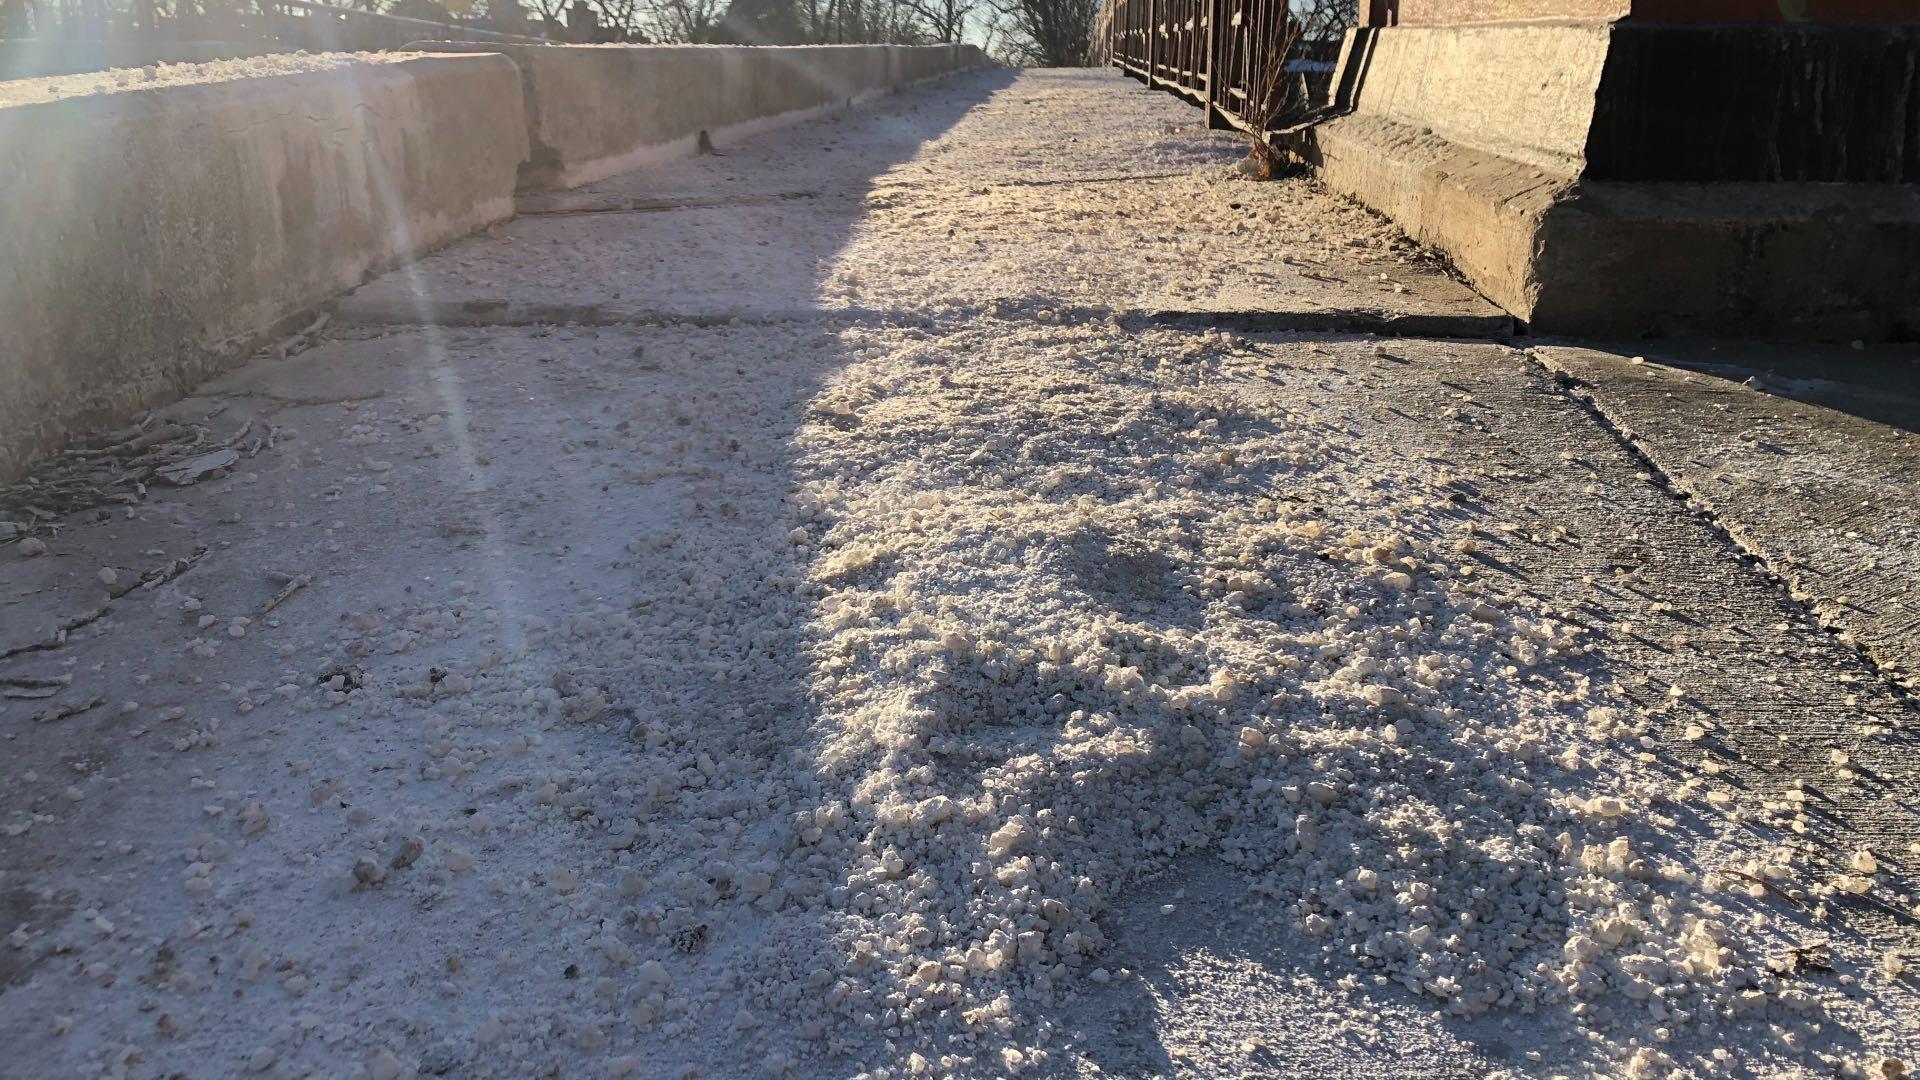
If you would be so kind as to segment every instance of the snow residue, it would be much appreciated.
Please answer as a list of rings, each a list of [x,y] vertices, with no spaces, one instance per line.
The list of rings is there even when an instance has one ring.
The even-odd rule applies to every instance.
[[[837,966],[815,970],[804,991],[954,1067],[1016,1071],[1047,1057],[1046,1009],[1088,978],[1106,982],[1104,911],[1132,883],[1190,852],[1210,852],[1285,913],[1288,931],[1320,941],[1323,965],[1402,985],[1450,1015],[1569,1008],[1598,1039],[1618,1029],[1621,1072],[1659,1074],[1669,1057],[1629,1032],[1698,1035],[1752,1011],[1811,1003],[1765,968],[1754,943],[1781,932],[1740,902],[1729,909],[1668,812],[1672,782],[1636,757],[1648,722],[1613,694],[1575,615],[1482,587],[1464,555],[1480,522],[1449,499],[1454,480],[1441,463],[1372,460],[1315,395],[1279,389],[1340,367],[1332,357],[1255,348],[1221,335],[1129,337],[1114,330],[898,342],[850,333],[854,362],[816,400],[805,431],[800,542],[817,545],[812,694],[820,703],[818,764],[833,796],[794,818],[790,857],[845,866],[829,895],[847,917]]]
[[[340,70],[357,65],[394,63],[422,55],[413,53],[273,53],[250,57],[195,63],[158,63],[139,68],[125,68],[0,82],[0,107],[88,96],[213,84],[240,80]]]
[[[1246,150],[1239,140],[1206,130],[1200,112],[1183,113],[1164,95],[1118,88],[1098,73],[1023,73],[1018,88],[963,110],[937,86],[911,89],[857,120],[798,126],[744,142],[719,156],[687,158],[596,184],[583,198],[741,198],[742,204],[650,214],[614,229],[602,214],[528,215],[501,227],[506,242],[456,246],[422,260],[419,278],[435,298],[456,302],[500,300],[646,318],[663,313],[754,317],[911,311],[956,326],[976,317],[1067,319],[1105,311],[1357,313],[1370,311],[1496,317],[1499,313],[1376,215],[1299,178],[1263,184],[1233,167]],[[393,277],[361,291],[356,298],[408,311],[407,283]],[[555,245],[580,252],[596,267],[589,279],[552,272],[547,262]],[[1007,77],[989,73],[959,77],[976,85]]]
[[[681,282],[669,299],[709,324],[352,328],[302,355],[258,361],[162,412],[159,421],[268,432],[260,452],[100,510],[47,518],[0,552],[0,650],[31,643],[0,669],[0,1042],[22,1075],[853,1077],[1231,1074],[1178,1059],[1181,1039],[1229,1049],[1245,1075],[1289,1074],[1337,1054],[1333,1076],[1380,1076],[1432,1061],[1497,1075],[1838,1074],[1884,1076],[1916,1047],[1910,950],[1844,937],[1836,897],[1895,905],[1914,849],[1853,838],[1823,863],[1801,839],[1823,792],[1707,753],[1729,720],[1687,706],[1693,680],[1759,670],[1760,633],[1655,686],[1626,625],[1658,614],[1613,546],[1673,506],[1582,463],[1617,446],[1555,413],[1553,387],[1501,345],[1193,333],[1046,302],[1042,242],[968,268],[949,196],[1035,168],[1105,174],[1139,143],[1150,165],[1218,170],[1221,145],[1141,135],[1143,117],[1193,114],[1165,97],[1127,97],[1077,145],[1051,138],[1112,76],[1027,74],[917,158],[926,131],[875,113],[663,169],[693,191],[703,175],[783,188],[793,159],[828,183],[885,172],[885,207],[766,205],[523,222],[451,250],[511,288],[658,300],[624,274]],[[1083,1016],[1177,971],[1255,986],[1262,1023],[1201,987],[1180,1032],[1140,1016],[1171,1064],[1095,1070],[1108,1045]],[[1055,249],[1098,232],[1098,202],[1060,187]],[[1806,692],[1854,693],[1894,725],[1907,715],[1795,653]],[[1244,183],[1175,180],[1219,229]],[[1578,488],[1591,498],[1519,514],[1526,482]],[[734,307],[760,293],[825,302],[791,319]],[[1253,935],[1222,942],[1205,902],[1242,913]],[[1502,416],[1460,382],[1468,375],[1528,406]],[[1407,253],[1370,235],[1354,260],[1371,268]],[[990,278],[1027,262],[1030,278],[998,304]],[[388,281],[440,301],[426,266]],[[1179,955],[1132,947],[1181,932]],[[1319,198],[1290,184],[1257,199]],[[1849,742],[1837,770],[1874,757]]]

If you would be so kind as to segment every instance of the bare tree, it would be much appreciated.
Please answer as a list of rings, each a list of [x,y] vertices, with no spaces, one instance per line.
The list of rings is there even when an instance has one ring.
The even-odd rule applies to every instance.
[[[641,25],[641,0],[590,0],[598,11],[601,26],[612,33],[614,40],[631,40],[644,37]]]
[[[1300,26],[1298,41],[1303,44],[1329,42],[1338,42],[1358,21],[1358,0],[1292,0],[1290,6]]]
[[[977,6],[976,0],[898,0],[897,6],[924,21],[925,28],[932,40],[942,43],[958,43],[968,18]]]
[[[0,0],[0,37],[27,37],[36,22],[37,6],[34,0]]]
[[[895,44],[957,43],[968,34],[984,0],[586,0],[598,17],[599,39],[704,44],[766,44],[890,43]],[[494,9],[516,8],[515,0],[333,0],[375,10],[391,10],[396,3],[472,3],[496,22]],[[562,24],[573,0],[520,0],[536,23]],[[159,3],[264,3],[272,0],[150,0]],[[78,3],[82,0],[0,0],[0,5],[45,2]],[[141,0],[104,0],[110,3],[135,3]]]
[[[531,9],[536,19],[551,24],[561,24],[564,20],[564,12],[569,0],[522,0]]]
[[[1009,21],[1003,13],[990,5],[983,8],[976,23],[980,36],[980,47],[985,54],[1000,62],[1010,65],[1019,63],[1008,43],[1012,35]]]
[[[955,0],[936,0],[932,2],[917,2],[913,0],[886,0],[879,7],[875,41],[893,44],[922,45],[937,42],[945,43],[957,41],[972,0],[963,4]]]
[[[711,43],[716,39],[725,9],[725,0],[653,0],[645,19],[647,30],[654,40],[678,43]]]
[[[1006,35],[1002,49],[1003,56],[1017,63],[1051,67],[1080,67],[1089,64],[1092,31],[1098,15],[1101,0],[987,0],[1005,20]]]

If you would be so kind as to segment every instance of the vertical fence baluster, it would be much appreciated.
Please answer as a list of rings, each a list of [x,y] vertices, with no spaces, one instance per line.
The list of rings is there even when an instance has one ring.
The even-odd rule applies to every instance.
[[[1217,95],[1217,52],[1219,41],[1218,14],[1222,6],[1222,0],[1203,0],[1202,16],[1204,27],[1202,50],[1196,70],[1204,69],[1204,108],[1208,128],[1216,127],[1219,121]]]
[[[1257,124],[1258,97],[1269,45],[1282,38],[1280,21],[1288,18],[1287,0],[1116,0],[1109,34],[1114,63],[1141,78],[1150,87],[1167,89],[1203,107],[1209,128],[1254,130]]]
[[[1160,20],[1162,6],[1166,0],[1149,0],[1147,11],[1148,16],[1146,29],[1147,39],[1147,62],[1150,86],[1158,86],[1159,70],[1158,65],[1161,46]]]

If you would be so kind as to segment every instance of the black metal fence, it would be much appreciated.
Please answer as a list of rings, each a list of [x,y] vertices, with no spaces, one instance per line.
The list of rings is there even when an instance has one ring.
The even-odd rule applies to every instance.
[[[1289,10],[1289,0],[1114,0],[1110,33],[1112,64],[1152,87],[1167,90],[1205,108],[1210,128],[1236,128],[1261,135],[1284,114],[1306,104],[1307,90],[1296,71],[1290,70],[1299,42],[1298,27]]]

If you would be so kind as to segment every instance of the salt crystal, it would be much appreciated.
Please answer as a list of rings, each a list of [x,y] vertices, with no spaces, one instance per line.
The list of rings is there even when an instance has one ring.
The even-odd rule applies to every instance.
[[[359,885],[372,886],[381,883],[386,877],[386,870],[371,853],[363,853],[355,859],[352,869],[352,877]]]
[[[365,1062],[365,1067],[369,1080],[399,1080],[406,1070],[398,1058],[389,1050],[382,1048],[369,1055]]]

